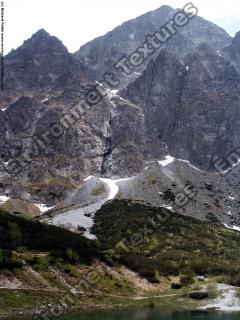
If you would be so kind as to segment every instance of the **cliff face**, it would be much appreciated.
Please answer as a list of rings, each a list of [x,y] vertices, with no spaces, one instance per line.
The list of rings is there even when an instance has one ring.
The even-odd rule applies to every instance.
[[[119,92],[102,87],[103,96],[97,103],[90,105],[86,103],[86,96],[97,84],[96,80],[101,80],[103,73],[110,71],[121,56],[129,54],[142,44],[148,34],[153,34],[176,13],[171,7],[164,6],[159,9],[127,22],[107,34],[85,45],[74,55],[70,54],[61,42],[55,37],[50,36],[46,31],[40,30],[16,50],[5,56],[5,70],[4,89],[1,93],[0,106],[0,118],[1,192],[12,196],[54,204],[65,199],[68,193],[83,182],[87,175],[111,177],[125,177],[135,175],[144,169],[146,160],[160,159],[169,153],[176,157],[188,160],[204,170],[211,170],[213,158],[227,155],[230,150],[239,145],[239,87],[240,83],[239,44],[239,33],[233,40],[219,27],[199,17],[194,18],[187,26],[182,28],[148,60],[128,77],[120,76]]]
[[[150,63],[142,76],[128,86],[121,94],[126,98],[141,106],[145,115],[146,132],[150,142],[147,147],[149,157],[159,158],[161,150],[156,147],[161,139],[167,144],[170,154],[182,159],[187,159],[204,170],[211,170],[213,166],[213,159],[220,157],[226,157],[232,150],[240,145],[239,136],[239,128],[240,106],[239,102],[240,96],[240,75],[233,62],[224,57],[221,51],[214,51],[205,43],[198,46],[196,50],[185,56],[183,60],[168,50],[162,51],[154,62]]]
[[[115,72],[113,66],[124,56],[126,57],[134,51],[144,43],[148,35],[153,35],[167,24],[173,18],[177,11],[168,6],[163,6],[158,9],[147,13],[137,18],[124,23],[105,35],[94,40],[82,46],[75,54],[76,58],[84,61],[86,65],[90,66],[90,70],[89,74],[91,78],[101,80],[105,72]],[[231,43],[231,37],[223,30],[212,23],[200,17],[196,17],[184,27],[177,28],[177,32],[172,39],[163,46],[171,47],[171,50],[183,54],[189,53],[202,42],[206,42],[213,48],[217,50],[227,46]],[[149,60],[147,60],[129,76],[118,75],[122,79],[120,86],[123,87],[130,81],[136,79],[137,73],[142,71],[148,64]],[[157,57],[157,53],[152,55],[150,60]]]

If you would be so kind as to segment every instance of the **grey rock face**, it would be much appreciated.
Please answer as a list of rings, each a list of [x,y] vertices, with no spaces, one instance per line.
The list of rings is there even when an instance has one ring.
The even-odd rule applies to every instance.
[[[143,75],[121,92],[124,98],[131,100],[143,109],[145,117],[146,132],[150,142],[147,147],[149,158],[158,158],[162,151],[158,147],[160,139],[167,143],[170,154],[179,158],[189,160],[196,165],[205,170],[211,170],[213,159],[217,157],[226,157],[230,151],[239,146],[239,115],[240,106],[239,102],[240,94],[240,74],[233,64],[228,59],[224,58],[220,51],[216,52],[205,43],[198,46],[195,51],[187,55],[182,61],[176,54],[172,54],[167,50],[161,52],[156,60],[149,64]]]
[[[5,88],[1,96],[1,102],[5,111],[0,111],[0,120],[1,126],[0,133],[1,141],[0,145],[2,193],[8,190],[13,197],[31,197],[35,200],[52,204],[65,198],[66,194],[76,185],[80,184],[87,175],[91,174],[97,175],[104,174],[126,174],[137,171],[141,165],[142,154],[140,149],[141,139],[136,129],[141,124],[140,109],[134,105],[130,108],[123,103],[112,102],[108,96],[103,97],[97,104],[90,105],[85,102],[87,92],[96,85],[83,71],[85,67],[70,54],[58,39],[47,34],[44,30],[40,30],[30,39],[25,42],[23,46],[12,52],[5,58],[6,66]],[[135,164],[127,160],[132,157],[136,160]],[[107,145],[112,139],[111,146]]]
[[[172,8],[165,6],[159,9],[127,22],[106,35],[86,44],[74,55],[70,54],[60,41],[43,30],[38,31],[18,49],[13,51],[5,57],[5,87],[0,96],[0,113],[1,193],[8,193],[12,196],[52,204],[59,203],[89,175],[109,177],[125,177],[134,175],[142,171],[147,160],[163,158],[168,153],[179,158],[186,159],[204,170],[212,170],[212,161],[215,156],[224,156],[233,148],[239,145],[239,87],[240,83],[239,64],[239,33],[233,40],[219,27],[197,16],[187,27],[179,29],[178,33],[129,77],[121,77],[121,91],[117,93],[104,89],[105,96],[95,104],[87,106],[85,102],[87,93],[96,86],[96,80],[100,79],[105,72],[109,71],[122,55],[128,55],[142,44],[147,34],[156,32],[176,13]],[[82,113],[76,117],[71,110],[81,103]],[[59,123],[68,116],[68,124],[57,132]],[[17,162],[18,172],[9,170],[12,161]]]
[[[174,15],[177,11],[168,6],[163,6],[158,9],[147,13],[137,18],[124,23],[102,37],[97,38],[81,47],[75,54],[76,58],[85,63],[89,68],[89,74],[92,79],[102,80],[105,72],[116,72],[113,67],[123,56],[128,56],[146,41],[146,36],[153,34],[161,29]],[[200,17],[196,17],[186,26],[178,29],[177,34],[173,36],[165,46],[170,47],[172,52],[184,55],[191,52],[195,47],[204,42],[216,50],[220,49],[231,44],[231,37],[223,30],[212,23]],[[124,76],[122,72],[118,76],[122,81],[120,85],[121,88],[131,81],[138,76],[134,73],[128,76]],[[134,71],[140,72],[149,64],[149,59],[144,64]],[[150,58],[155,59],[157,56],[158,52]]]
[[[232,41],[231,45],[228,47],[224,48],[223,53],[231,62],[238,70],[240,72],[240,35],[240,30],[235,36]]]

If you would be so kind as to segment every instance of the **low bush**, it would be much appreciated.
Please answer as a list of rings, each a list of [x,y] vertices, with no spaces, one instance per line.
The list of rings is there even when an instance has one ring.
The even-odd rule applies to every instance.
[[[99,253],[94,241],[91,241],[80,235],[69,231],[65,229],[26,219],[9,214],[4,212],[0,212],[0,248],[11,251],[16,250],[20,247],[24,247],[28,250],[33,251],[44,251],[49,252],[53,255],[56,254],[56,256],[67,260],[72,263],[77,262],[90,263],[94,258],[99,257]]]
[[[171,286],[172,289],[181,289],[182,288],[182,284],[180,283],[172,283]]]
[[[208,292],[204,292],[200,291],[202,292],[193,292],[189,293],[189,297],[192,299],[199,300],[207,299],[208,297]]]
[[[188,275],[184,275],[180,277],[180,282],[183,287],[186,286],[188,286],[194,284],[194,278],[192,276]]]

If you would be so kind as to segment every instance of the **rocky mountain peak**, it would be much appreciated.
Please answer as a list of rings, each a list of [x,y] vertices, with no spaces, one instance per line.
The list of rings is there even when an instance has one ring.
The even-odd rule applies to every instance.
[[[43,28],[39,29],[35,34],[32,35],[35,36],[50,37],[50,34]]]
[[[233,42],[232,43],[234,47],[239,48],[240,51],[240,30],[239,33],[238,31],[233,39]]]
[[[18,55],[22,53],[23,54],[27,51],[34,54],[35,53],[39,53],[39,52],[47,54],[51,54],[54,52],[59,55],[60,53],[63,54],[68,54],[68,50],[58,38],[54,36],[52,36],[47,32],[43,29],[40,29],[29,38],[28,40],[24,41],[23,45],[18,48],[17,50],[12,51],[9,55],[9,56],[13,56]]]
[[[167,14],[171,14],[174,13],[175,10],[170,6],[166,5],[162,5],[162,6],[153,11],[154,12],[161,12],[163,15],[163,13]]]
[[[78,63],[78,67],[73,66],[74,63],[73,58],[61,41],[56,37],[51,35],[43,29],[41,29],[35,33],[18,48],[10,52],[5,58],[5,89],[12,89],[16,92],[20,89],[19,95],[24,94],[24,90],[28,90],[30,88],[47,88],[56,86],[56,81],[62,75],[70,72],[72,75],[72,70],[76,70],[80,69],[80,62]]]

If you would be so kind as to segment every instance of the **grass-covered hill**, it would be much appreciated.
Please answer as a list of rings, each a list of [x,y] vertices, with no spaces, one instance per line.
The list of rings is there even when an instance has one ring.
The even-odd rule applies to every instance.
[[[49,225],[30,219],[26,219],[9,214],[4,211],[0,211],[0,248],[6,251],[10,251],[16,250],[22,247],[30,251],[49,252],[52,256],[65,258],[67,250],[71,250],[75,252],[78,258],[79,262],[85,263],[89,263],[98,255],[95,241],[94,243],[80,235],[61,228]]]
[[[32,220],[14,216],[1,210],[0,215],[0,316],[19,314],[19,310],[23,310],[23,315],[39,310],[47,310],[58,303],[59,299],[73,286],[86,280],[92,272],[98,273],[97,281],[89,285],[83,293],[78,295],[71,310],[96,307],[96,305],[103,308],[137,304],[133,297],[144,295],[167,295],[156,303],[162,307],[179,308],[179,300],[184,299],[184,307],[193,307],[193,302],[189,300],[188,291],[199,286],[194,275],[207,275],[211,281],[215,282],[220,280],[240,287],[240,233],[213,224],[211,225],[161,209],[141,205],[127,201],[116,200],[106,204],[96,213],[94,226],[92,231],[97,235],[98,240],[90,241],[80,235],[69,231]],[[182,289],[174,291],[180,284]],[[169,301],[169,294],[175,296]],[[148,306],[148,298],[143,304]],[[108,261],[108,265],[102,261]]]
[[[95,217],[95,224],[92,231],[97,236],[104,254],[116,263],[123,263],[133,270],[153,281],[157,281],[158,276],[162,276],[192,274],[213,276],[218,275],[224,275],[231,278],[230,282],[240,284],[240,233],[220,226],[203,222],[158,208],[149,207],[134,203],[116,200],[103,206],[97,213]]]

